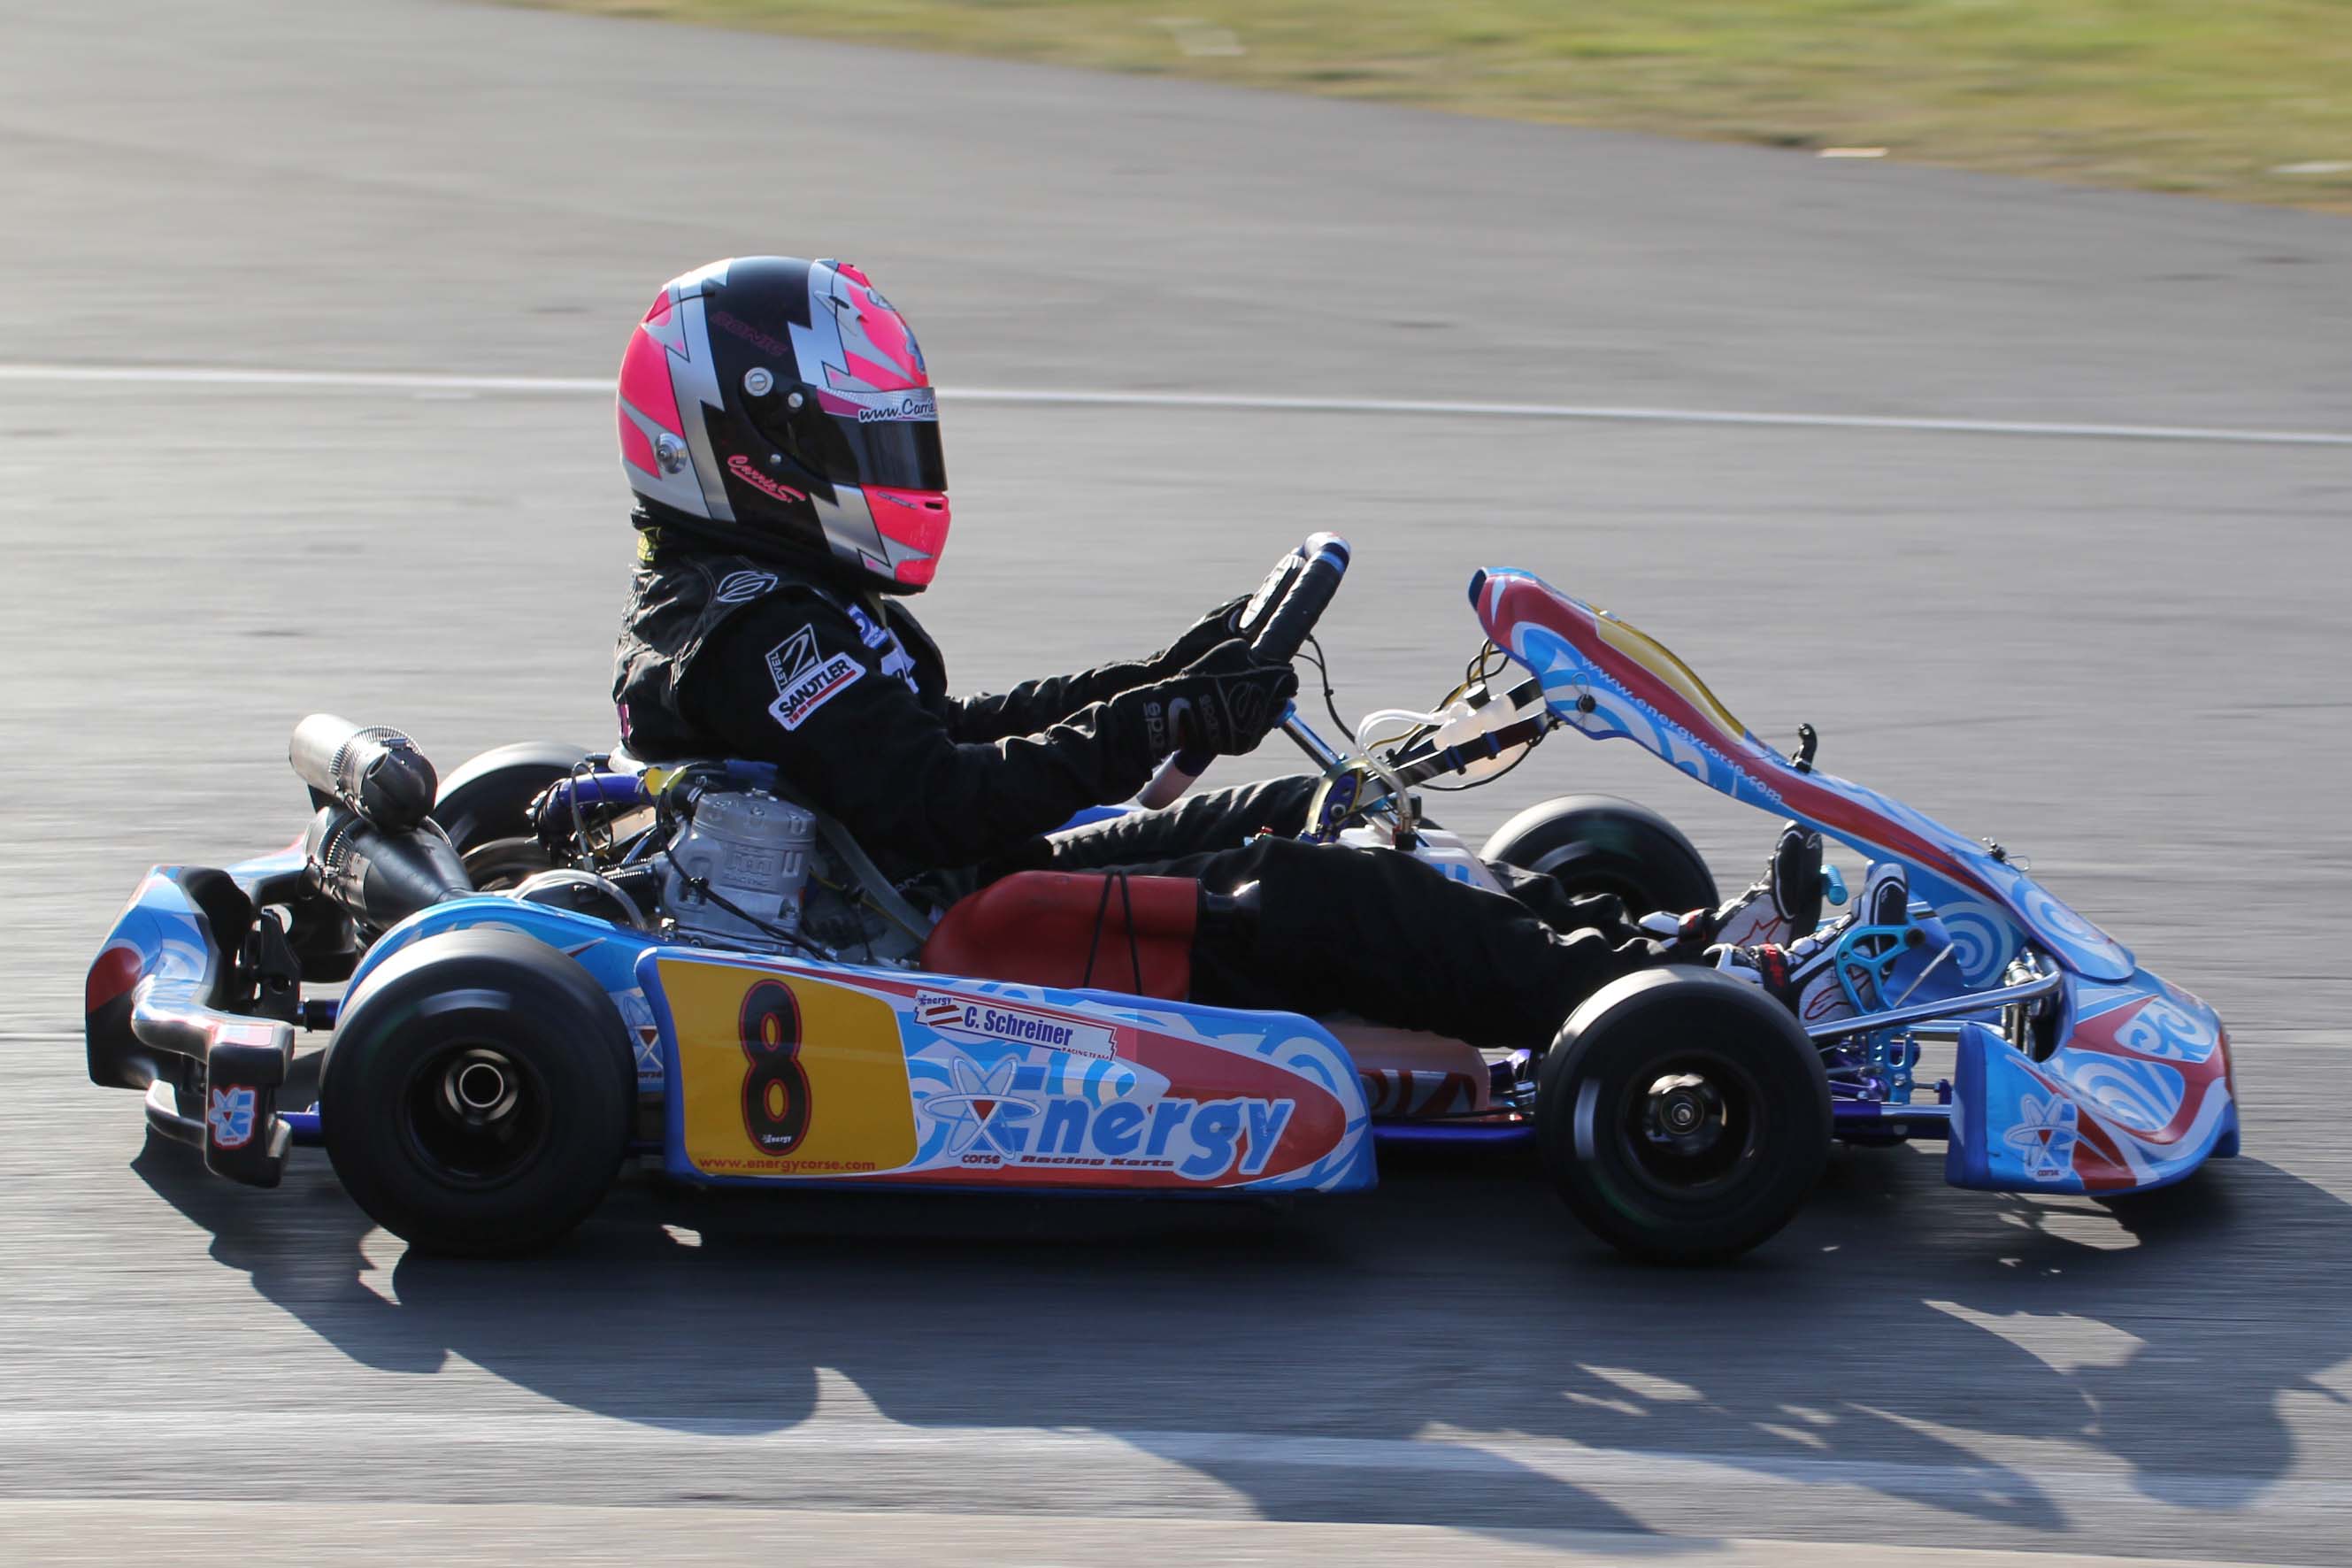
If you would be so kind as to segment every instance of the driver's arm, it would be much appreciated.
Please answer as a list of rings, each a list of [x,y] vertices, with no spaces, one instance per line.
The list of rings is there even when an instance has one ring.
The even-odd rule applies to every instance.
[[[1004,693],[950,700],[949,727],[955,740],[964,742],[988,742],[1037,731],[1072,718],[1092,705],[1107,702],[1126,692],[1172,678],[1201,656],[1233,636],[1234,617],[1246,601],[1245,595],[1213,607],[1167,647],[1140,660],[1110,664],[1068,676],[1052,677],[1025,682]]]
[[[1066,721],[1089,707],[1162,678],[1153,664],[1124,661],[1066,676],[1044,678],[1022,683],[1008,691],[947,699],[949,731],[961,742],[983,743],[1027,734]]]
[[[1086,703],[1030,732],[971,741],[945,700],[919,695],[895,674],[887,675],[845,614],[814,595],[781,594],[729,619],[693,663],[679,699],[688,718],[741,756],[775,763],[793,790],[843,823],[866,850],[893,870],[953,868],[1000,859],[1088,806],[1126,799],[1140,789],[1160,760],[1140,699]],[[1049,707],[1084,691],[1058,686]]]

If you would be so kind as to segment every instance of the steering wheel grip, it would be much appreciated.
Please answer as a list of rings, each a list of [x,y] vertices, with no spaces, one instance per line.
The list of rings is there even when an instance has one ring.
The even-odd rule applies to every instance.
[[[1343,537],[1328,531],[1315,533],[1276,567],[1275,579],[1287,574],[1287,584],[1279,599],[1252,629],[1247,624],[1248,610],[1244,610],[1244,629],[1250,632],[1252,650],[1265,662],[1289,664],[1295,658],[1335,595],[1350,561],[1350,548]],[[1214,761],[1213,752],[1186,750],[1170,758],[1137,799],[1141,805],[1154,810],[1173,803]]]
[[[1265,662],[1287,663],[1295,658],[1336,594],[1350,560],[1349,545],[1335,533],[1320,532],[1309,537],[1297,552],[1304,563],[1281,599],[1252,636],[1252,649]]]

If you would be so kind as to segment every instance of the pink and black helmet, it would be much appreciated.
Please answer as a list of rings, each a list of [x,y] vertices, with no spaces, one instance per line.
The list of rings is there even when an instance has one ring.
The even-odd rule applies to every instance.
[[[921,353],[907,323],[857,268],[839,261],[764,257],[719,260],[667,283],[633,334],[620,369],[616,416],[624,474],[653,526],[674,526],[734,551],[829,563],[886,591],[916,592],[931,583],[951,522],[934,397]]]

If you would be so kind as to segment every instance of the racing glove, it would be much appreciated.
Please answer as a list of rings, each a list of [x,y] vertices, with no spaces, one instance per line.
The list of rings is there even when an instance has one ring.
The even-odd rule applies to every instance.
[[[1139,706],[1151,751],[1160,757],[1181,750],[1202,750],[1223,756],[1251,752],[1281,720],[1286,705],[1297,690],[1297,676],[1288,665],[1263,661],[1242,639],[1230,637],[1191,663],[1173,678],[1124,694],[1117,701]]]
[[[1234,624],[1249,595],[1242,595],[1217,605],[1203,616],[1164,649],[1149,657],[1144,662],[1149,667],[1152,680],[1166,680],[1185,670],[1189,666],[1236,635]]]

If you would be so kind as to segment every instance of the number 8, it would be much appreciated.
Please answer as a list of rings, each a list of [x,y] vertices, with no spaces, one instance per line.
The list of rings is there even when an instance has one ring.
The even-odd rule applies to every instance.
[[[751,1142],[766,1155],[787,1155],[805,1139],[810,1121],[810,1092],[805,1074],[797,1058],[801,1044],[801,1025],[796,1003],[790,989],[779,981],[762,980],[745,994],[739,1019],[739,1037],[749,1065],[742,1086],[741,1101],[745,1129]]]

